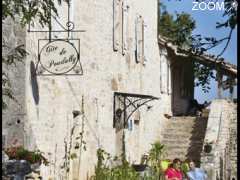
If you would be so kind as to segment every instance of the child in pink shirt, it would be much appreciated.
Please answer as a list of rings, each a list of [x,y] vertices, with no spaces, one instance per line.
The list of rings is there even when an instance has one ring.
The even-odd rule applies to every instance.
[[[180,159],[177,159],[177,158],[173,160],[173,167],[169,167],[165,172],[165,176],[166,180],[182,180],[183,178],[183,174],[180,169],[181,165],[181,163]]]

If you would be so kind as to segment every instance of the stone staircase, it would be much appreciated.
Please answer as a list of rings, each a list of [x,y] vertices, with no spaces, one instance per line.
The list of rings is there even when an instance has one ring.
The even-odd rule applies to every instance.
[[[203,117],[198,117],[185,116],[177,117],[171,117],[168,121],[164,130],[163,135],[162,144],[164,144],[166,148],[167,152],[166,159],[170,159],[172,160],[176,158],[183,160],[187,158],[193,159],[197,164],[198,165],[200,165],[200,160],[203,144],[204,139],[207,125],[208,114],[206,112]]]

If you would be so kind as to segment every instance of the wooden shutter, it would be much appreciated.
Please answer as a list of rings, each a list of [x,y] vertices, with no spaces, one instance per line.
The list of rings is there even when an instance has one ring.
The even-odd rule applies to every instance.
[[[121,46],[121,43],[122,39],[121,41],[122,27],[122,0],[114,0],[114,5],[113,3],[114,8],[113,21],[114,24],[113,29],[113,47],[114,51],[118,51],[119,50]]]
[[[128,29],[129,25],[128,22],[129,24],[128,17],[128,13],[129,7],[126,0],[124,0],[122,4],[122,54],[125,55],[128,47],[127,39],[128,37]]]
[[[144,44],[143,46],[144,40],[144,25],[143,20],[141,16],[138,16],[136,22],[136,59],[137,63],[145,61],[144,60]]]
[[[161,75],[160,80],[160,89],[161,93],[167,93],[168,91],[168,65],[166,57],[166,55],[161,55],[160,62],[160,77]]]

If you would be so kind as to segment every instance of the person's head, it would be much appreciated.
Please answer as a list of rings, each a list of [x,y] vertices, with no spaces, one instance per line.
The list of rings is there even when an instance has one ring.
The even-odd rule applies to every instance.
[[[192,171],[196,166],[194,161],[192,160],[189,161],[189,166]]]
[[[181,160],[177,158],[176,157],[173,161],[173,168],[178,169],[182,168],[181,167]]]

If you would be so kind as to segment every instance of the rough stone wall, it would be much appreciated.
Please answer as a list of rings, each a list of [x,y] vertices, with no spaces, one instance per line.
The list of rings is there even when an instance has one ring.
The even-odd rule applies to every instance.
[[[149,1],[129,0],[129,28],[128,41],[129,47],[127,52],[123,57],[122,53],[113,51],[113,1],[106,0],[100,1],[93,0],[83,1],[73,1],[72,14],[76,29],[83,29],[87,31],[83,33],[72,33],[72,38],[81,38],[81,52],[80,59],[84,72],[83,76],[34,76],[33,70],[33,66],[37,61],[37,45],[38,39],[48,38],[48,34],[42,33],[31,33],[27,34],[27,50],[30,51],[26,65],[26,78],[27,120],[25,125],[25,129],[28,134],[25,139],[27,147],[31,149],[40,149],[50,161],[50,167],[41,166],[41,174],[44,179],[52,178],[61,179],[67,179],[67,175],[72,179],[86,179],[93,174],[96,161],[96,150],[101,147],[114,156],[118,147],[115,130],[113,127],[113,91],[151,95],[161,98],[148,104],[153,106],[149,111],[144,105],[141,109],[141,118],[138,130],[140,132],[136,132],[126,130],[126,138],[132,139],[126,143],[127,154],[127,158],[131,163],[140,161],[140,155],[146,153],[149,149],[152,143],[160,138],[161,126],[164,119],[163,113],[171,114],[171,100],[169,94],[161,94],[159,85],[160,77],[159,65],[160,61],[157,39],[157,1],[153,0]],[[145,35],[145,55],[147,60],[145,64],[136,63],[135,56],[135,22],[137,14],[141,14],[146,24]],[[77,138],[81,132],[83,139],[86,143],[86,151],[83,150],[82,143]],[[66,157],[73,152],[77,154],[77,159],[69,161]],[[73,111],[80,111],[80,115],[73,119]],[[133,147],[131,141],[134,143],[138,142],[139,148]],[[75,148],[78,142],[81,148]],[[75,147],[69,152],[70,146]],[[62,33],[57,36],[63,37]]]
[[[234,176],[236,180],[237,178],[237,107],[235,107],[235,112],[233,114],[233,118],[231,119],[230,130],[230,135],[229,148],[229,152],[230,158],[229,156],[230,170],[230,174],[231,180]]]
[[[236,146],[236,136],[234,136],[234,131],[236,134],[236,124],[234,128],[233,123],[236,123],[236,103],[235,105],[232,101],[228,101],[223,99],[213,100],[211,105],[206,134],[204,142],[205,145],[208,141],[212,143],[212,148],[211,152],[207,153],[203,151],[202,155],[201,162],[202,167],[206,169],[208,172],[209,179],[229,179],[227,178],[236,174],[235,170],[236,164],[235,158],[236,156],[236,152],[233,147]]]
[[[15,97],[18,102],[8,99],[6,99],[8,106],[6,110],[3,110],[2,117],[2,127],[3,133],[2,131],[3,139],[3,146],[7,147],[11,146],[24,145],[24,122],[26,117],[25,98],[25,59],[23,59],[23,62],[16,62],[16,67],[14,64],[8,67],[3,65],[4,72],[8,74],[11,84],[14,97]],[[3,44],[7,45],[10,48],[3,48],[3,55],[19,45],[25,45],[26,34],[25,29],[21,27],[18,23],[14,22],[9,18],[8,18],[2,22],[2,36]],[[16,20],[17,22],[17,17]],[[5,100],[5,95],[4,98]]]

